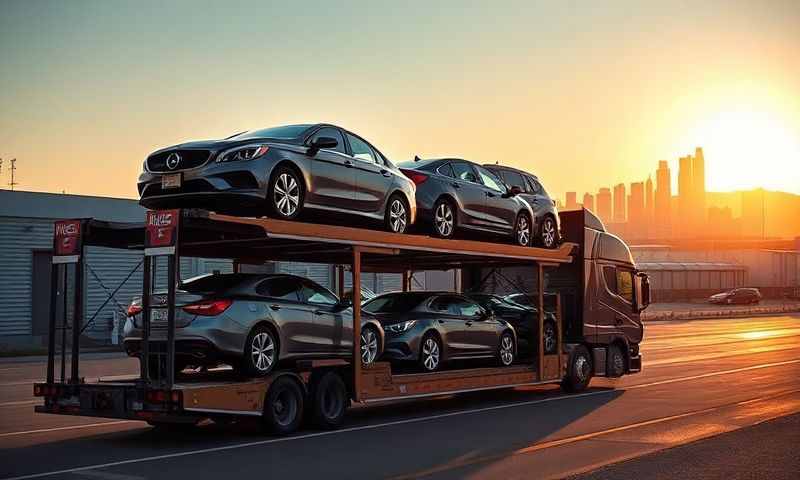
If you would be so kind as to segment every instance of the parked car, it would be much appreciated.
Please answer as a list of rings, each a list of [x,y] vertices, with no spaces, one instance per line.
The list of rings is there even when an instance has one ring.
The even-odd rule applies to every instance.
[[[708,298],[708,303],[719,304],[758,304],[762,298],[760,291],[756,288],[737,288],[732,290],[713,295]]]
[[[469,230],[477,232],[497,234],[512,238],[516,244],[526,246],[531,244],[532,233],[533,211],[526,201],[521,198],[519,189],[509,188],[494,174],[477,164],[466,160],[453,158],[424,160],[417,157],[414,161],[401,163],[400,170],[416,184],[416,201],[420,221],[426,225],[435,236],[451,239],[458,230]]]
[[[485,293],[469,293],[467,297],[477,302],[484,308],[493,312],[495,316],[511,324],[517,333],[518,351],[519,356],[534,354],[538,349],[538,308],[528,305],[522,305],[508,300],[500,295]],[[544,353],[549,354],[555,353],[557,348],[556,318],[552,312],[545,311],[544,320],[544,333],[543,337]]]
[[[285,274],[251,274],[235,273],[204,275],[182,282],[176,296],[176,370],[180,371],[187,366],[212,366],[226,362],[250,376],[263,376],[269,373],[277,363],[302,359],[352,356],[352,311],[350,302],[341,302],[333,293],[309,279]],[[362,316],[361,353],[363,363],[370,364],[380,355],[384,334],[381,324],[368,313]],[[141,298],[135,298],[128,309],[129,317],[124,329],[124,346],[129,355],[138,356],[140,352],[142,312]],[[153,294],[151,314],[151,339],[157,340],[166,338],[166,294]]]
[[[203,208],[236,215],[244,214],[267,215],[286,220],[294,220],[306,210],[344,213],[383,222],[386,230],[402,233],[414,222],[416,209],[414,184],[376,148],[358,135],[337,126],[326,124],[300,124],[243,132],[221,140],[197,141],[179,144],[156,151],[145,160],[138,182],[140,204],[148,208]]]
[[[529,203],[533,211],[533,237],[538,245],[547,248],[556,248],[560,241],[560,221],[555,201],[550,197],[536,176],[520,170],[497,164],[492,165],[484,165],[484,167],[503,180],[506,185],[512,188],[517,186],[520,191],[519,196]]]
[[[394,292],[377,296],[362,306],[362,310],[374,316],[383,326],[386,337],[383,358],[394,361],[415,361],[423,372],[437,371],[444,362],[460,359],[494,358],[500,366],[507,366],[513,363],[517,350],[516,332],[511,324],[497,317],[474,301],[464,296],[446,292]]]

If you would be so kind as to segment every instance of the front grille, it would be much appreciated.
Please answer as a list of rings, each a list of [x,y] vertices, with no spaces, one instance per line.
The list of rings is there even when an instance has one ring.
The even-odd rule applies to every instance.
[[[147,166],[150,171],[157,172],[163,172],[178,171],[198,167],[206,163],[209,158],[211,152],[208,150],[172,150],[156,153],[147,158]],[[170,169],[167,165],[167,159],[172,153],[176,153],[180,156],[180,160],[176,168]]]

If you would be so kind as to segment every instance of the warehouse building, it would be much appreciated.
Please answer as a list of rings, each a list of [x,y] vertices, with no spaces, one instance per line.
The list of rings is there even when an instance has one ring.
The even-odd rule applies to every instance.
[[[53,222],[57,219],[90,218],[122,222],[143,222],[146,212],[135,200],[103,197],[0,190],[0,351],[45,346],[50,314],[50,269],[52,253]],[[118,343],[126,309],[132,297],[141,294],[141,252],[88,247],[85,262],[86,303],[84,309],[85,330],[82,339],[87,345],[105,345]],[[331,266],[320,264],[277,263],[264,266],[259,270],[291,273],[310,278],[333,290],[336,275]],[[232,272],[232,263],[227,260],[183,258],[180,267],[182,279],[213,271]],[[364,274],[361,285],[376,293],[401,289],[401,275],[377,274]],[[452,288],[454,276],[431,273],[414,275],[413,288],[421,289],[433,284],[442,289]],[[346,287],[350,284],[347,274]]]

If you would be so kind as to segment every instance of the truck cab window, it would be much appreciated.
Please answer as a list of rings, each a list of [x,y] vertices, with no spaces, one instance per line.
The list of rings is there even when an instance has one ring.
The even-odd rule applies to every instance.
[[[616,269],[616,274],[617,294],[625,300],[631,303],[634,303],[633,293],[633,272],[629,270]]]
[[[609,292],[614,294],[618,294],[617,284],[616,269],[614,266],[607,265],[603,267],[603,274],[606,286]]]

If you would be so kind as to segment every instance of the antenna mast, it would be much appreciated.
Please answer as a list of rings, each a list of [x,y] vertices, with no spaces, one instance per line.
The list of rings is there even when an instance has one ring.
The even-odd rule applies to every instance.
[[[11,180],[9,183],[10,186],[12,191],[13,191],[18,182],[15,181],[16,162],[16,158],[14,158],[10,160],[11,166],[10,168],[11,172]]]

